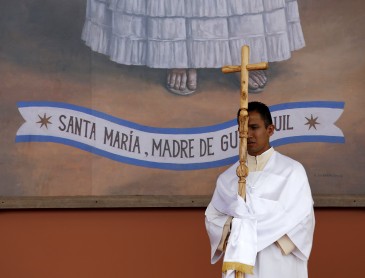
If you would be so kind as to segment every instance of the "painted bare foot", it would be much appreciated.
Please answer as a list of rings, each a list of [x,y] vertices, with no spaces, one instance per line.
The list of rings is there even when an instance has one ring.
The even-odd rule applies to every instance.
[[[168,70],[167,79],[167,89],[171,92],[175,94],[182,95],[189,95],[195,92],[197,87],[197,74],[196,69],[170,69]]]
[[[188,69],[187,74],[187,88],[192,91],[195,92],[197,88],[197,70],[195,69]]]
[[[255,93],[263,91],[264,88],[267,83],[268,79],[265,71],[263,70],[257,70],[255,71],[250,71],[249,74],[249,79],[248,83],[249,93]],[[237,77],[239,81],[240,79],[240,73],[237,73]]]
[[[251,93],[262,91],[264,88],[266,84],[268,79],[265,71],[263,70],[258,70],[254,71],[251,71],[249,74],[249,92],[253,92]]]

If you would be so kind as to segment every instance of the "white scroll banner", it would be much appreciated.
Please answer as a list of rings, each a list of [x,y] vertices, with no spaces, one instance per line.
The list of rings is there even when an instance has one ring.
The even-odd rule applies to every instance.
[[[118,118],[92,109],[65,103],[43,102],[18,102],[18,109],[26,122],[17,130],[16,142],[50,142],[62,144],[81,149],[120,162],[145,167],[175,170],[193,170],[211,168],[232,164],[238,159],[238,136],[236,119],[212,126],[185,128],[162,128],[145,126]],[[274,105],[270,107],[276,129],[274,134],[271,138],[271,143],[274,147],[285,144],[305,142],[319,142],[344,143],[344,136],[341,130],[334,124],[343,112],[345,102],[317,101],[311,102],[297,102]]]

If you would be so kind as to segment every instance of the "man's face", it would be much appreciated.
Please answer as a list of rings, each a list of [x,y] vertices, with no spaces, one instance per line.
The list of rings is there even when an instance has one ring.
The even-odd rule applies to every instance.
[[[272,134],[273,134],[274,130],[274,126],[270,125],[266,128],[264,121],[261,116],[257,111],[250,111],[249,114],[248,129],[247,150],[250,155],[256,156],[261,154],[270,148],[269,139]]]

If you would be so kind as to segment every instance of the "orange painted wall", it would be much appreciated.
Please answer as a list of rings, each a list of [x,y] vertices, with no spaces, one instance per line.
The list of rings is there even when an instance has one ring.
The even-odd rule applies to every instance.
[[[121,277],[139,278],[170,277],[178,278],[193,277],[220,277],[220,265],[210,265],[208,240],[204,228],[204,209],[121,209],[119,210],[38,210],[0,211],[0,277],[9,278],[85,278],[102,277],[106,278]],[[316,209],[317,223],[313,250],[309,265],[310,278],[337,277],[360,277],[363,270],[365,243],[365,209]]]

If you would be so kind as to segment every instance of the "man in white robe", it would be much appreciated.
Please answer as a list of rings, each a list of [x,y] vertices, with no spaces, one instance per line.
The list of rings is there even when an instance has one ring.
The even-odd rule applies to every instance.
[[[239,161],[219,176],[213,198],[206,210],[206,227],[211,243],[211,260],[213,264],[223,257],[223,277],[234,277],[234,268],[246,273],[246,277],[267,278],[308,278],[307,265],[312,245],[314,226],[313,200],[306,173],[302,165],[298,162],[277,152],[270,146],[269,139],[274,131],[270,112],[267,106],[258,102],[250,102],[248,108],[249,114],[247,148],[248,153],[247,164],[249,171],[246,183],[246,201],[238,195],[238,179],[236,171]]]

